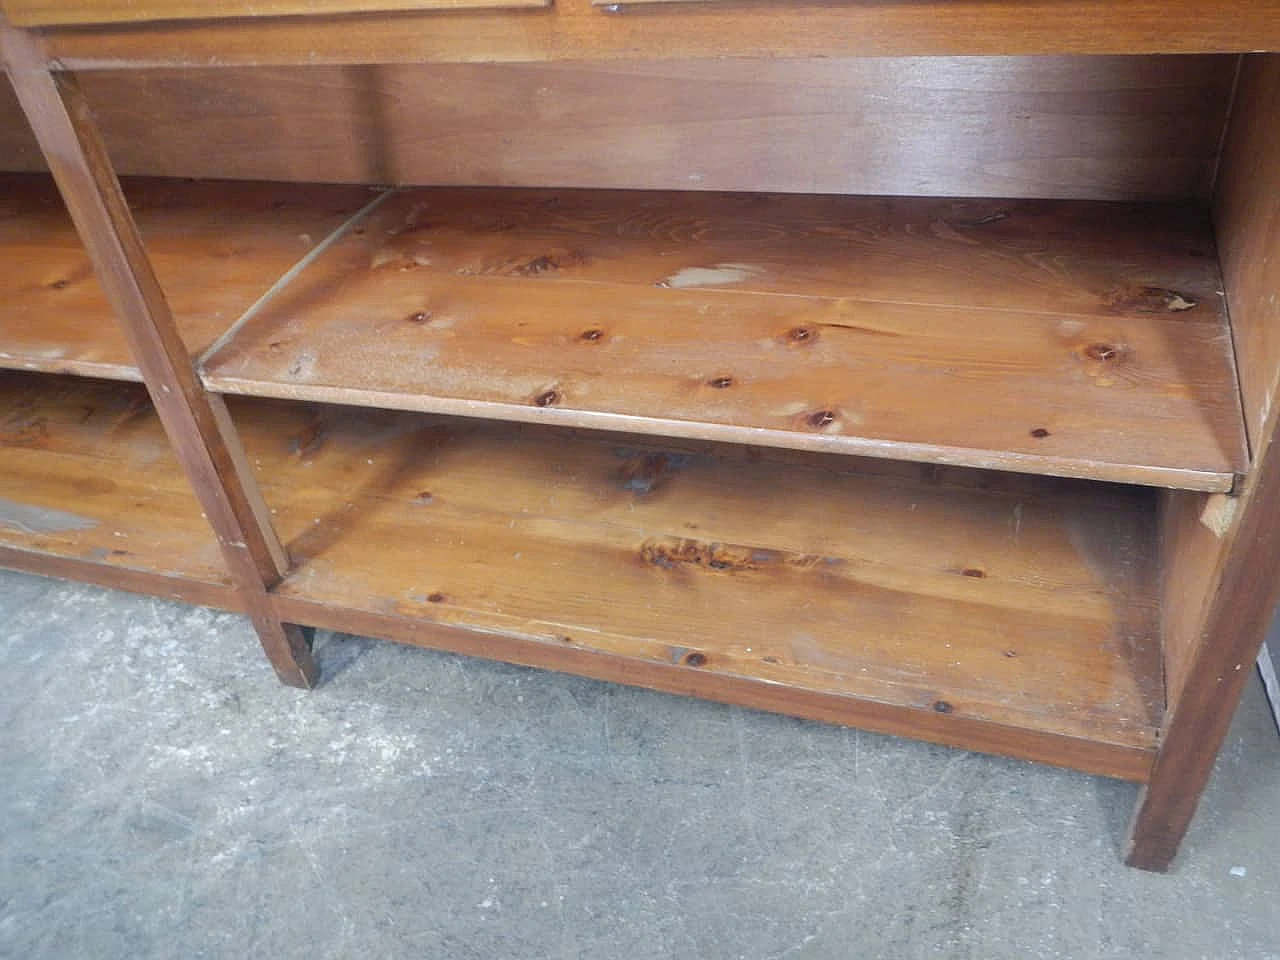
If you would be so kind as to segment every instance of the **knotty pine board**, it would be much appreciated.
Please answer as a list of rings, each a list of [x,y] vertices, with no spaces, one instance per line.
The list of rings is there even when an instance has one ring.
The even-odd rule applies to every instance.
[[[193,353],[201,353],[281,277],[375,195],[363,187],[321,187],[268,184],[134,180],[125,182],[126,194],[184,338]],[[49,177],[41,175],[0,174],[0,367],[139,381],[140,376],[98,283],[86,253]]]
[[[278,610],[293,619],[645,685],[903,732],[919,721],[922,736],[1141,779],[1160,717],[1162,689],[1150,563],[1153,493],[1143,489],[763,449],[673,441],[353,408],[242,400],[231,408],[296,568],[276,592]],[[1075,744],[1053,756],[1044,738]]]
[[[1151,556],[1153,494],[1143,489],[775,450],[650,439],[363,409],[231,397],[231,410],[295,566],[273,601],[289,619],[899,733],[1140,780],[1145,775],[1162,709]],[[215,545],[140,386],[9,371],[0,375],[0,565],[236,609]]]
[[[203,361],[206,383],[219,391],[693,437],[1209,490],[1227,490],[1246,461],[1228,326],[1208,217],[1195,206],[1042,201],[956,200],[669,193],[439,189],[396,193],[329,249]]]
[[[0,370],[0,565],[235,609],[239,607],[222,564],[218,547],[142,386]]]

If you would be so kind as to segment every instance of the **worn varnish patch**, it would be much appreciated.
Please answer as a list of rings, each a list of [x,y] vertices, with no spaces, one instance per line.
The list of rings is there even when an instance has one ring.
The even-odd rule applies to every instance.
[[[689,567],[733,573],[783,566],[807,570],[823,566],[831,566],[840,563],[837,559],[805,554],[793,554],[772,549],[683,538],[654,538],[645,541],[640,548],[640,557],[643,562],[665,569],[676,569]]]
[[[710,267],[695,266],[685,267],[658,282],[657,286],[674,289],[685,289],[699,287],[727,286],[742,283],[764,273],[764,269],[750,264],[721,263]]]
[[[11,500],[0,498],[0,526],[31,534],[57,533],[90,529],[97,525],[98,521],[63,510],[20,503]]]
[[[90,581],[150,590],[151,577],[164,577],[160,590],[171,596],[189,596],[196,602],[232,603],[227,574],[210,529],[142,386],[0,370],[0,547],[13,549],[9,562],[22,569],[66,575],[56,564],[67,562],[87,564],[74,574]],[[112,570],[99,576],[93,567]]]

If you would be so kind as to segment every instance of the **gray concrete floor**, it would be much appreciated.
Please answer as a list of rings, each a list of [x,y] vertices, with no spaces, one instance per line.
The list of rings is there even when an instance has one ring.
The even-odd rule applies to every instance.
[[[1154,876],[1121,867],[1117,850],[1135,791],[1131,786],[1074,773],[374,641],[321,635],[318,648],[329,682],[308,695],[276,685],[246,624],[233,615],[0,572],[0,653],[6,672],[0,702],[0,954],[6,957],[537,958],[1124,958],[1280,958],[1280,744],[1256,682],[1251,687],[1183,855],[1171,876]]]

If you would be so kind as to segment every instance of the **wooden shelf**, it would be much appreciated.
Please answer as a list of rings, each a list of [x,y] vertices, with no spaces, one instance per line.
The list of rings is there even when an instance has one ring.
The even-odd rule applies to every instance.
[[[540,190],[425,189],[395,194],[292,281],[203,361],[206,383],[218,391],[617,430],[1214,491],[1228,490],[1247,461],[1227,316],[1208,217],[1197,206],[1066,201],[957,200]]]
[[[274,596],[285,619],[867,727],[1141,780],[1149,765],[1161,716],[1162,688],[1151,566],[1155,492],[1139,488],[691,442],[656,443],[634,436],[274,401],[241,401],[231,409],[296,567]]]
[[[238,610],[241,603],[230,586],[218,548],[142,386],[0,371],[0,565]]]
[[[287,271],[373,196],[367,188],[247,183],[132,180],[125,182],[126,192],[184,339],[194,354],[206,349]],[[0,174],[0,367],[139,381],[140,375],[51,179],[44,175]]]

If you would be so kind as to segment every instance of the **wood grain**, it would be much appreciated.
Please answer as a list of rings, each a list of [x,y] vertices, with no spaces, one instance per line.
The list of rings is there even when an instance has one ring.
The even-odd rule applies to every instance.
[[[398,194],[316,262],[202,364],[207,384],[221,391],[623,430],[1214,490],[1229,489],[1245,457],[1226,322],[1207,222],[1187,207],[1056,203],[670,194],[438,190]]]
[[[710,694],[788,712],[787,691],[844,701],[844,722],[856,722],[860,701],[898,732],[920,719],[918,735],[990,750],[992,741],[968,734],[984,723],[1027,734],[1024,744],[1003,751],[1066,763],[1038,745],[1047,736],[1113,747],[1108,773],[1141,778],[1160,715],[1160,684],[1149,567],[1152,495],[1143,490],[716,445],[670,442],[348,408],[242,400],[232,409],[297,567],[275,593],[282,614],[328,625],[382,625],[373,632],[433,644],[432,624],[474,630],[470,651],[651,685],[702,695],[702,677],[735,678],[729,687],[707,679]],[[687,676],[659,679],[674,664]]]
[[[334,15],[372,12],[509,8],[535,8],[548,6],[551,0],[220,0],[215,5],[203,0],[24,0],[0,0],[0,8],[13,25],[28,27],[129,23],[169,20],[216,19],[243,17],[273,17],[307,15]]]
[[[199,602],[217,601],[219,606],[237,607],[218,546],[141,386],[45,377],[8,371],[0,373],[0,540],[2,564],[42,572],[58,572],[39,568],[41,559],[79,562],[87,580],[151,593],[160,582],[171,581],[169,592],[190,600],[206,589]]]
[[[825,60],[707,60],[663,63],[469,64],[105,72],[80,76],[119,172],[142,175],[368,183],[547,186],[1110,199],[1207,197],[1234,77],[1235,57],[844,58]],[[23,122],[17,116],[10,134],[0,118],[0,165],[29,170],[34,154],[17,133]]]
[[[1164,627],[1166,657],[1174,668],[1170,704],[1151,781],[1139,800],[1126,854],[1129,864],[1155,870],[1168,869],[1193,816],[1280,598],[1280,538],[1276,534],[1276,518],[1280,516],[1280,344],[1273,332],[1280,319],[1280,168],[1273,152],[1280,139],[1280,61],[1272,56],[1250,61],[1242,75],[1218,210],[1228,294],[1238,335],[1247,411],[1254,427],[1253,462],[1237,498],[1174,497],[1166,511],[1165,528],[1177,549],[1166,559],[1166,592]]]
[[[1280,393],[1280,204],[1275,203],[1275,191],[1280,188],[1280,125],[1275,119],[1280,113],[1280,56],[1245,57],[1239,80],[1236,114],[1229,131],[1215,209],[1215,223],[1221,244],[1222,267],[1230,304],[1233,334],[1236,341],[1245,418],[1253,443],[1260,447],[1271,404]]]
[[[288,560],[273,531],[220,398],[206,394],[196,374],[153,269],[86,102],[73,76],[50,74],[46,54],[35,39],[0,22],[0,48],[15,91],[32,127],[149,391],[159,417],[209,521],[244,606],[278,677],[287,684],[309,687],[317,676],[307,640],[300,628],[279,621],[265,593],[285,572]]]
[[[125,183],[126,194],[187,349],[195,354],[205,350],[288,270],[364,204],[372,194],[361,188],[136,180]],[[51,180],[46,175],[0,175],[0,366],[138,381],[141,375],[81,242]]]
[[[351,17],[268,18],[116,28],[63,29],[49,33],[50,52],[64,68],[397,62],[482,62],[686,59],[701,57],[966,56],[991,55],[1210,53],[1280,49],[1280,3],[1275,0],[999,0],[977,3],[948,0],[889,0],[883,3],[757,2],[620,6],[613,15],[585,0],[560,0],[552,10],[499,13],[463,12],[407,13]]]

